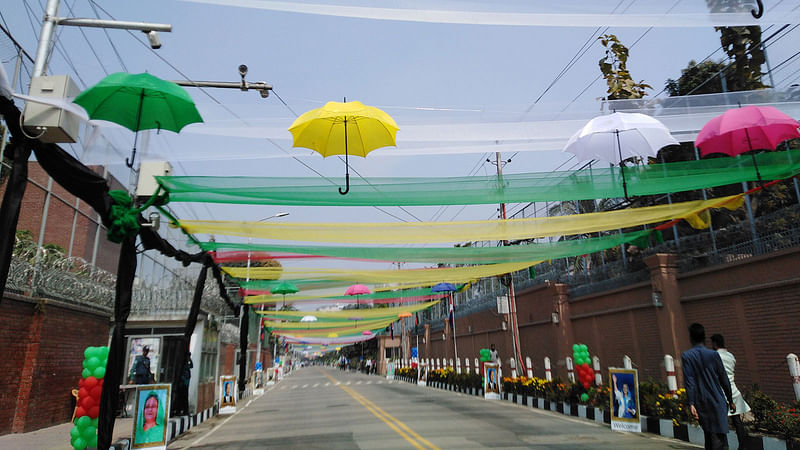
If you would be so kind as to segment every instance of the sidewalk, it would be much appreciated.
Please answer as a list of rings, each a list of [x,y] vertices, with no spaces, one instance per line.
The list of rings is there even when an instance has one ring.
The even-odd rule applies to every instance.
[[[17,433],[0,436],[0,448],[5,450],[30,449],[55,450],[71,450],[70,441],[70,431],[73,426],[72,422],[50,427],[27,433]],[[115,423],[114,432],[112,442],[125,437],[130,437],[132,430],[132,418],[118,418]]]

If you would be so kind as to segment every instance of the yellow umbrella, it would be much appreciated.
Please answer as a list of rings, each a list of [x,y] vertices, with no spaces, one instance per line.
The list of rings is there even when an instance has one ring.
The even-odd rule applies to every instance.
[[[344,154],[346,163],[346,186],[344,190],[339,189],[340,194],[345,195],[349,190],[349,154],[364,157],[373,150],[384,147],[397,145],[395,139],[398,128],[394,120],[385,112],[377,108],[365,105],[358,101],[348,102],[328,102],[325,106],[306,112],[296,119],[289,129],[293,136],[293,146],[311,149],[318,152],[324,157]]]

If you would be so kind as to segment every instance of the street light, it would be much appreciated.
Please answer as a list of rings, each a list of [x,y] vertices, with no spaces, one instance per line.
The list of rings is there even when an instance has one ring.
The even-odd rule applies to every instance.
[[[261,346],[262,348],[261,329],[262,325],[261,323],[261,319],[259,316],[259,325],[257,351],[256,350],[257,361],[261,362]],[[250,245],[252,242],[252,237],[248,237],[248,254],[247,263],[246,282],[249,282],[250,278],[249,272],[251,264],[251,252]],[[260,219],[256,222],[262,222],[270,219],[284,217],[289,215],[289,212],[281,212]],[[264,308],[263,304],[259,307],[262,312]],[[273,359],[274,357],[274,353],[277,348],[277,344],[273,353]]]

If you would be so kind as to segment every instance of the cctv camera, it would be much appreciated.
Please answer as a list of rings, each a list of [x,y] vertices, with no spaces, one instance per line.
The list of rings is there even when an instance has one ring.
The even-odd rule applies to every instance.
[[[238,69],[241,76],[241,77],[245,77],[248,71],[248,67],[245,65],[243,64],[238,67]]]
[[[150,30],[152,31],[147,31],[146,33],[148,37],[149,43],[152,49],[159,49],[162,45],[159,37],[158,32]]]

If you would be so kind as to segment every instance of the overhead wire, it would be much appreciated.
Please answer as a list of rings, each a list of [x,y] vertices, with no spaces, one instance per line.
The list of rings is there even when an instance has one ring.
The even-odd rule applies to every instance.
[[[113,41],[107,29],[102,28],[103,32],[104,33],[124,72],[128,72],[127,67],[116,46]],[[89,0],[89,4],[92,9],[94,13],[96,18],[100,19],[100,14],[98,13],[97,6],[93,0]]]
[[[84,27],[77,27],[83,38],[87,44],[90,50],[100,65],[101,68],[105,75],[107,76],[109,73],[102,60],[99,56],[91,42],[89,40],[84,30]],[[73,17],[76,16],[71,5],[69,3],[65,2],[70,13]]]

